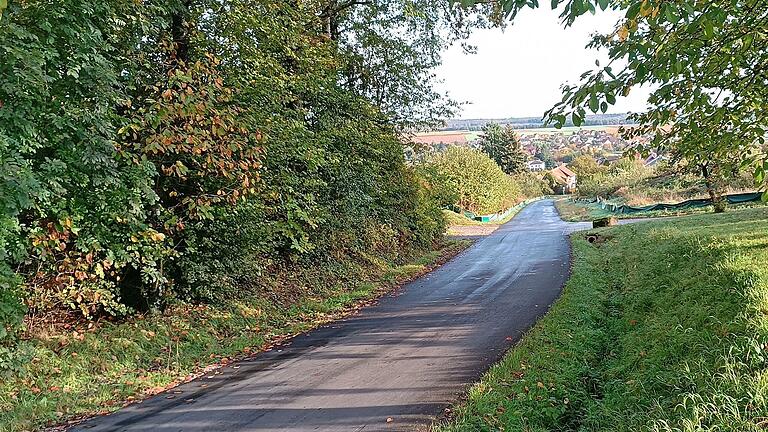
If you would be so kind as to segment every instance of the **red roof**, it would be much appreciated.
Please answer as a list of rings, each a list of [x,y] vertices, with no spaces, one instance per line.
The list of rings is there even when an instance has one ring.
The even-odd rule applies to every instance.
[[[574,177],[577,175],[569,169],[564,165],[561,165],[549,171],[552,175],[559,183],[566,184],[568,183],[568,177]]]

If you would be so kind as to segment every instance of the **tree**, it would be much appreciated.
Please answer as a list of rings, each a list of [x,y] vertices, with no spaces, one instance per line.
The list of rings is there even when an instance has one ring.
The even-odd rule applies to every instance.
[[[54,2],[39,0],[0,2],[0,194],[3,198],[0,219],[0,283],[19,284],[27,303],[38,309],[70,307],[87,316],[105,313],[117,315],[136,309],[162,308],[172,298],[214,299],[224,285],[236,292],[257,283],[267,266],[298,265],[375,253],[426,246],[443,234],[437,194],[429,191],[430,183],[405,165],[399,132],[406,126],[399,115],[429,105],[429,97],[407,98],[409,85],[430,90],[422,76],[444,36],[468,14],[446,1],[442,10],[421,10],[427,3],[263,0],[84,1]],[[384,55],[408,61],[394,63],[402,75],[380,65]],[[330,32],[321,10],[333,4]],[[364,60],[354,74],[346,66]]]
[[[537,143],[537,153],[533,156],[545,162],[546,169],[551,169],[556,166],[556,162],[551,148],[551,144],[547,142],[541,142]]]
[[[519,187],[510,176],[504,173],[496,163],[485,154],[480,151],[464,147],[452,146],[444,152],[436,153],[428,163],[447,183],[445,196],[452,196],[456,198],[455,204],[463,209],[482,214],[495,213],[506,209],[515,204],[521,192]]]
[[[480,144],[483,151],[500,166],[503,171],[508,174],[513,174],[526,171],[527,167],[526,165],[527,157],[522,148],[520,142],[516,133],[512,127],[508,125],[503,127],[496,123],[490,122],[483,127],[483,133],[480,138]]]
[[[586,155],[580,155],[571,161],[569,168],[577,174],[580,180],[585,181],[590,179],[594,176],[606,172],[605,168],[597,163],[593,157]]]
[[[319,0],[314,2],[317,14],[321,19],[323,33],[337,44],[343,54],[341,72],[343,85],[368,99],[381,108],[400,129],[429,128],[442,124],[443,120],[455,114],[459,104],[434,89],[435,80],[434,69],[440,65],[443,50],[451,44],[465,41],[473,29],[500,26],[502,22],[499,6],[493,3],[464,7],[450,0],[377,0],[361,1],[339,0]],[[468,52],[473,49],[466,45]]]
[[[634,0],[626,2],[602,0],[567,1],[552,0],[553,9],[564,4],[561,16],[565,26],[569,26],[581,15],[611,8],[624,10],[624,15],[610,34],[594,36],[589,47],[608,50],[609,62],[583,74],[579,85],[564,85],[562,100],[545,114],[547,120],[561,127],[570,117],[577,126],[583,122],[587,109],[594,113],[607,111],[619,95],[627,95],[634,86],[651,85],[656,88],[649,98],[650,110],[633,116],[639,127],[624,131],[626,137],[649,133],[655,135],[649,145],[641,150],[670,149],[693,166],[709,163],[717,164],[719,175],[732,175],[742,168],[751,167],[756,183],[767,186],[768,154],[764,143],[768,122],[768,34],[764,30],[768,24],[768,3],[758,0],[736,0],[694,1]],[[511,20],[525,7],[537,7],[538,3],[525,0],[502,0],[502,9]],[[707,178],[713,198],[720,194],[713,179]],[[702,175],[711,176],[715,170],[701,170]]]

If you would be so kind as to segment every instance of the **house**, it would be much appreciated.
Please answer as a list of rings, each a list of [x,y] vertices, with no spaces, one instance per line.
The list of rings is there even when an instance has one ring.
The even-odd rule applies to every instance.
[[[577,182],[577,177],[575,173],[569,169],[563,164],[549,171],[549,172],[557,184],[555,188],[555,193],[560,194],[568,194],[572,193],[576,190]]]
[[[545,169],[545,162],[538,159],[534,159],[527,162],[527,167],[529,171],[535,172],[544,171]]]

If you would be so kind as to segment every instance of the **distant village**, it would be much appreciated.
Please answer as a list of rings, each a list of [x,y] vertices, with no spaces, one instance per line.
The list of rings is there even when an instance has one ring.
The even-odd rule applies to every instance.
[[[557,131],[542,129],[520,129],[518,133],[521,145],[530,158],[528,164],[530,171],[540,171],[553,168],[561,164],[567,164],[579,155],[591,155],[598,163],[608,164],[620,158],[626,149],[635,144],[647,144],[651,137],[647,136],[636,137],[631,144],[619,136],[619,126],[600,126],[583,128],[567,128]],[[467,146],[480,149],[479,139],[481,131],[440,131],[416,134],[411,141],[426,150],[440,151],[451,145]],[[660,158],[653,153],[645,162],[648,166],[655,164]],[[406,149],[406,156],[412,153],[415,149]]]
[[[556,193],[571,193],[576,189],[577,175],[568,168],[568,164],[577,157],[583,155],[591,156],[599,164],[607,165],[620,159],[629,147],[639,144],[649,144],[650,136],[635,137],[632,142],[625,141],[620,135],[618,125],[578,128],[566,128],[562,130],[532,129],[522,129],[517,131],[522,149],[528,156],[527,167],[530,172],[549,172],[558,185],[555,189]],[[480,149],[481,131],[442,131],[416,134],[411,140],[412,145],[405,148],[406,158],[410,160],[417,160],[430,153],[442,151],[451,146],[464,146]],[[655,153],[651,153],[644,161],[645,166],[653,166],[663,158]]]

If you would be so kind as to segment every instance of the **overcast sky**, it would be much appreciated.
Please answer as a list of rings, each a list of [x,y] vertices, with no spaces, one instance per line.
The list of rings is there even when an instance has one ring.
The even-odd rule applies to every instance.
[[[600,12],[595,15],[582,16],[573,26],[565,29],[560,24],[557,11],[551,11],[547,5],[535,10],[526,9],[520,13],[514,23],[503,32],[498,29],[475,31],[468,43],[477,46],[477,54],[465,54],[459,45],[451,47],[443,55],[444,64],[437,70],[438,77],[445,81],[437,87],[447,91],[456,100],[470,103],[463,108],[460,118],[493,118],[539,116],[561,99],[560,86],[567,82],[576,83],[580,74],[594,67],[597,57],[605,60],[606,56],[585,48],[590,39],[590,34],[596,31],[610,32],[620,16],[617,12]],[[619,98],[616,105],[609,108],[609,113],[635,112],[645,110],[648,91],[635,88],[627,98]]]

